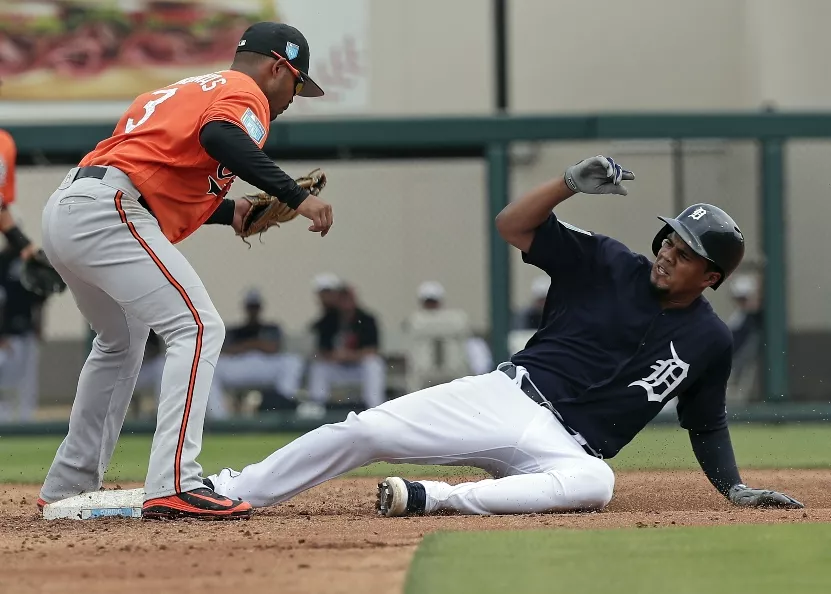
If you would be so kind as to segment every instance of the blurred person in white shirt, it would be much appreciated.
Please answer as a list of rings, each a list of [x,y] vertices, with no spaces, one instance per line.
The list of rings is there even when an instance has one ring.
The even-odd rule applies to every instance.
[[[490,372],[494,369],[493,357],[488,343],[481,337],[476,335],[471,328],[471,335],[466,339],[465,344],[467,359],[471,374],[478,375]],[[434,280],[429,280],[420,284],[417,291],[418,302],[422,311],[428,311],[447,310],[445,303],[446,291],[442,284]]]

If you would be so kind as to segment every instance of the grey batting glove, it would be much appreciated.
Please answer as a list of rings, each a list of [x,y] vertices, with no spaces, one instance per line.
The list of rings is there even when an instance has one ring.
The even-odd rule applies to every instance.
[[[743,484],[739,484],[734,486],[730,489],[728,497],[731,502],[737,506],[754,507],[769,507],[795,509],[805,508],[803,504],[787,495],[775,491],[750,488]]]
[[[600,155],[584,160],[567,168],[564,179],[569,188],[576,193],[597,194],[611,194],[628,195],[628,189],[619,182],[623,180],[635,180],[634,172],[624,169],[612,159]]]

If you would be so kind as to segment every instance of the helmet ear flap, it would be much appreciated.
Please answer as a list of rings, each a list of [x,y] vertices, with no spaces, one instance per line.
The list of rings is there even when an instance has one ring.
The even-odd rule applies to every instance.
[[[652,245],[652,250],[654,255],[656,256],[660,250],[662,242],[669,236],[672,231],[671,225],[665,224],[663,228],[657,233],[653,240]]]

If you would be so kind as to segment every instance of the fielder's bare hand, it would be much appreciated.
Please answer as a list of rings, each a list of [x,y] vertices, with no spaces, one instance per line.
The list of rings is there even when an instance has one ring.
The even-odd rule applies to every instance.
[[[300,215],[312,221],[309,231],[314,232],[319,232],[324,238],[333,224],[333,215],[332,206],[314,195],[309,195],[300,205],[297,210]]]
[[[233,230],[238,234],[240,234],[242,230],[242,226],[244,218],[251,209],[252,207],[252,203],[244,198],[234,198],[235,208],[233,217],[232,226]]]

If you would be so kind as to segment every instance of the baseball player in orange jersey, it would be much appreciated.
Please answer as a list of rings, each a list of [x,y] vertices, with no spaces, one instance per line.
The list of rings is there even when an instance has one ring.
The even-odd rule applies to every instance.
[[[40,260],[44,266],[49,266],[41,250],[22,232],[8,208],[15,202],[15,178],[17,151],[14,139],[7,131],[0,129],[0,230],[7,238],[7,248],[3,254],[14,262],[15,276],[14,284],[21,284],[29,296],[24,298],[27,303],[31,303],[32,293],[36,293],[45,299],[46,295],[25,282],[26,267]],[[37,367],[38,347],[37,340],[33,332],[19,332],[20,328],[7,337],[11,356],[5,363],[0,380],[8,387],[13,387],[16,402],[0,403],[0,419],[8,421],[15,407],[18,417],[23,420],[30,419],[37,407]],[[25,264],[17,269],[17,256]],[[7,313],[12,304],[10,299],[6,304]]]
[[[240,41],[231,69],[189,78],[139,96],[121,117],[111,138],[106,139],[69,172],[44,209],[42,220],[45,252],[70,289],[80,309],[96,333],[90,354],[81,372],[66,437],[59,448],[41,490],[39,506],[100,487],[118,437],[138,375],[149,330],[153,329],[168,345],[146,484],[143,518],[248,518],[253,511],[249,503],[220,496],[204,485],[196,458],[201,448],[203,424],[212,377],[225,335],[224,325],[196,272],[175,246],[203,224],[226,224],[238,232],[251,204],[244,199],[224,199],[236,175],[285,203],[311,222],[310,231],[326,235],[332,224],[332,207],[300,187],[262,152],[271,121],[289,107],[295,95],[317,97],[324,93],[308,75],[309,49],[305,36],[289,25],[263,22],[249,26]]]
[[[13,138],[7,131],[0,129],[0,230],[6,237],[12,248],[18,251],[22,259],[27,260],[35,254],[38,249],[31,241],[17,226],[8,208],[15,201],[15,171],[17,154],[16,145]]]

